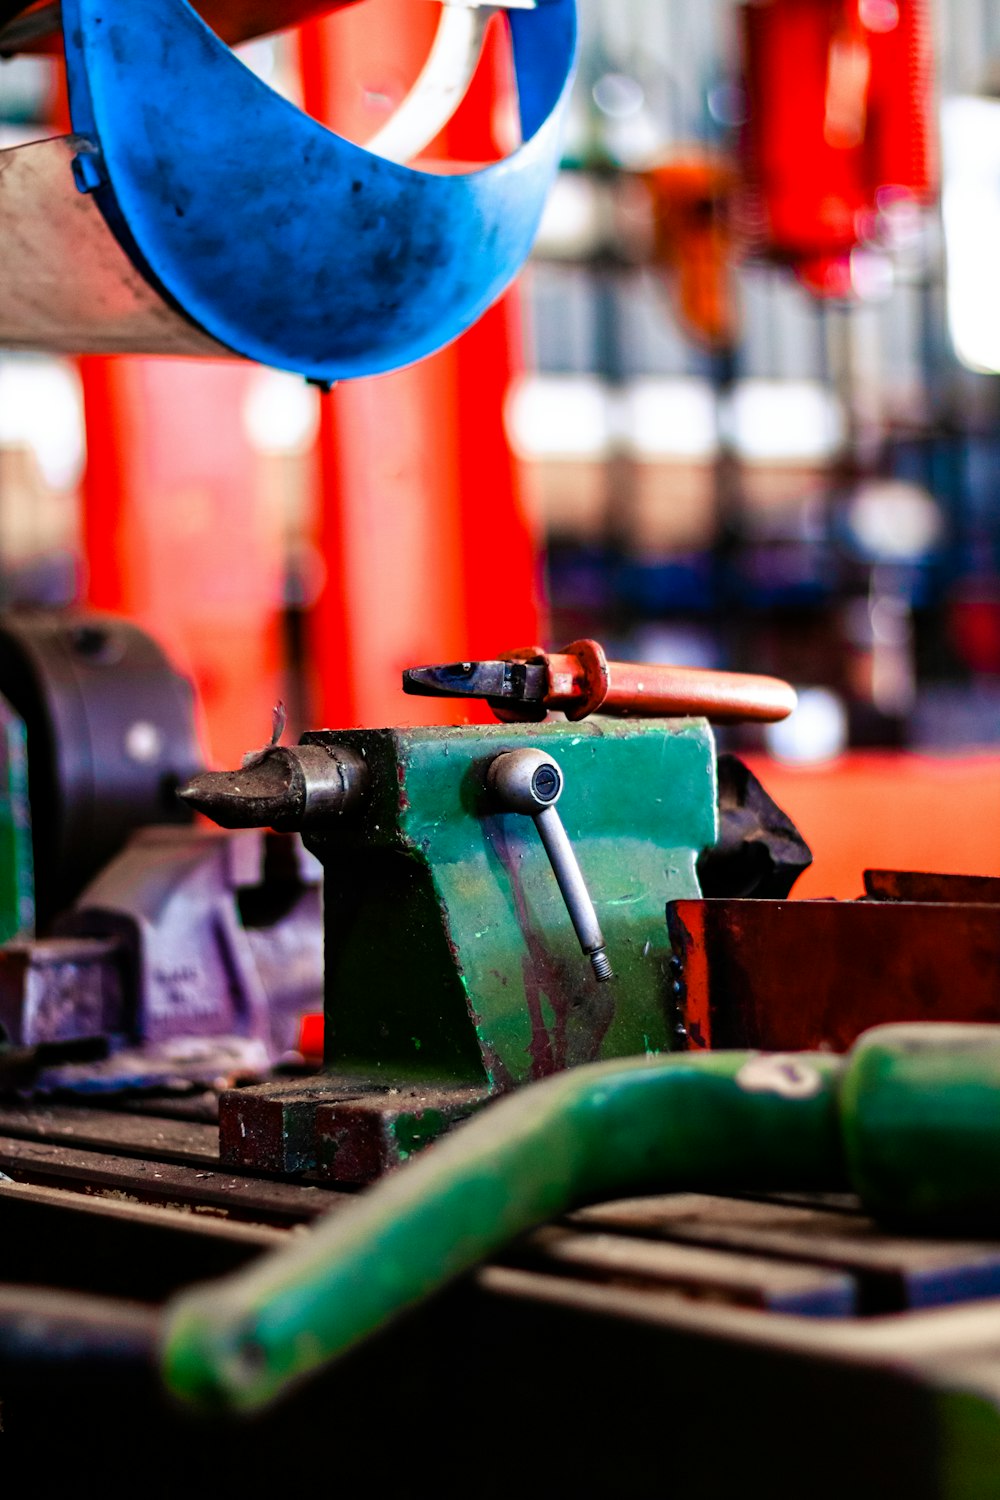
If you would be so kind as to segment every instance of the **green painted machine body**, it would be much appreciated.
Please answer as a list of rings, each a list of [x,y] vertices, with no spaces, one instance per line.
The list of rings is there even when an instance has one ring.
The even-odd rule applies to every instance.
[[[35,910],[31,826],[28,793],[27,739],[24,723],[4,699],[0,698],[0,943],[33,930]]]
[[[700,894],[694,866],[699,852],[716,839],[715,753],[711,731],[704,720],[606,721],[326,732],[304,735],[304,743],[345,743],[365,759],[370,779],[363,807],[305,837],[324,864],[326,920],[326,1068],[338,1073],[409,1082],[432,1081],[482,1086],[495,1093],[577,1064],[671,1048],[675,1029],[664,907],[666,900]],[[556,758],[566,779],[559,809],[601,923],[616,978],[598,984],[583,954],[533,820],[497,809],[486,786],[489,766],[499,753],[534,745]]]

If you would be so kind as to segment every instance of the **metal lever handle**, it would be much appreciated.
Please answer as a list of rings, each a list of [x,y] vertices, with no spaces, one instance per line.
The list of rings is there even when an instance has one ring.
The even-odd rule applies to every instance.
[[[488,781],[490,788],[507,810],[531,817],[535,823],[583,951],[589,958],[597,981],[605,982],[614,977],[601,928],[574,851],[555,805],[562,793],[564,782],[561,768],[552,757],[535,748],[525,748],[497,755],[489,768]]]

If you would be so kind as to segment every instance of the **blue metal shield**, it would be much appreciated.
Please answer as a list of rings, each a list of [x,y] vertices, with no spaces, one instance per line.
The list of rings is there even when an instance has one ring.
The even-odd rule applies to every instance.
[[[536,8],[509,12],[523,136],[523,145],[505,161],[459,175],[430,174],[386,161],[330,132],[266,86],[221,42],[184,0],[62,0],[73,131],[93,144],[76,157],[77,185],[93,193],[108,225],[141,273],[165,300],[201,330],[237,354],[324,382],[382,372],[414,362],[452,340],[477,318],[515,276],[529,252],[558,159],[560,125],[572,72],[575,47],[575,0],[540,0]]]

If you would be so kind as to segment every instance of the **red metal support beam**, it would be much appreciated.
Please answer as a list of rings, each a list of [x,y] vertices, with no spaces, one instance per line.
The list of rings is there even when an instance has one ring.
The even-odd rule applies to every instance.
[[[403,698],[398,685],[402,667],[427,659],[459,658],[533,642],[538,633],[537,547],[524,503],[523,478],[506,437],[502,409],[512,377],[522,364],[517,296],[511,293],[457,343],[413,369],[340,387],[324,399],[319,458],[321,505],[318,539],[326,564],[326,588],[312,620],[317,718],[326,725],[453,721],[467,716],[467,705]],[[436,23],[437,9],[403,0],[372,0],[345,15],[303,27],[301,54],[306,108],[334,128],[362,142],[373,133],[423,64]],[[470,95],[432,154],[477,161],[495,159],[511,143],[501,140],[512,101],[512,81],[501,36],[493,35]]]
[[[227,765],[269,737],[272,705],[284,690],[280,649],[281,535],[259,491],[257,465],[244,429],[243,408],[252,369],[235,363],[89,357],[81,361],[88,453],[83,489],[83,530],[87,571],[85,599],[93,607],[127,616],[152,632],[199,690],[210,753]]]

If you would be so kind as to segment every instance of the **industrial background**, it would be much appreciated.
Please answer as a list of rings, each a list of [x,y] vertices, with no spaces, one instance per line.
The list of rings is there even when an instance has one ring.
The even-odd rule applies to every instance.
[[[80,1493],[261,1493],[276,1482],[362,1484],[374,1494],[789,1495],[985,1500],[1000,1492],[1000,182],[999,0],[143,0],[0,0],[0,1483],[17,1433]]]

